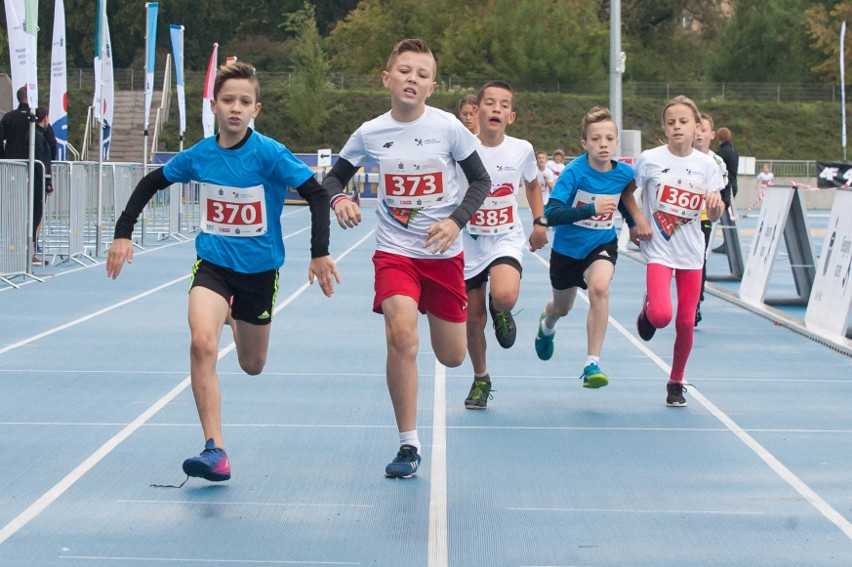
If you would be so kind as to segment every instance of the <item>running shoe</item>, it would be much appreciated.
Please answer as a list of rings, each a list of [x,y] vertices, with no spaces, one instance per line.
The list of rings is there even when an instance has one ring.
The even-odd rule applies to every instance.
[[[694,323],[694,327],[697,327],[699,322],[703,319],[700,307],[700,305],[699,305],[696,310],[695,320]]]
[[[682,394],[687,390],[686,389],[682,382],[671,382],[667,384],[667,392],[666,405],[670,407],[687,407],[687,402]]]
[[[193,477],[200,477],[210,481],[216,482],[229,480],[231,476],[229,460],[225,451],[221,448],[215,447],[212,437],[206,441],[205,448],[199,456],[186,459],[183,464],[183,470],[186,475]]]
[[[388,478],[402,478],[406,479],[415,476],[421,461],[421,457],[418,452],[416,447],[407,444],[401,446],[394,460],[386,466],[385,475]]]
[[[486,409],[488,400],[494,398],[491,394],[491,385],[490,381],[483,381],[475,379],[472,385],[468,395],[465,401],[465,407],[468,409]]]
[[[497,340],[501,347],[508,349],[515,343],[517,331],[515,321],[510,311],[498,311],[493,307],[493,303],[489,295],[489,310],[493,323]]]
[[[608,377],[600,369],[597,363],[591,363],[585,367],[580,377],[583,381],[583,387],[586,388],[595,389],[605,387],[608,383]]]
[[[546,311],[541,313],[537,335],[535,339],[535,349],[539,359],[547,361],[552,357],[554,350],[554,341],[555,333],[548,336],[543,333],[544,320],[546,316]]]
[[[650,322],[647,317],[644,306],[637,319],[637,331],[640,337],[645,341],[650,341],[654,336],[656,329]]]

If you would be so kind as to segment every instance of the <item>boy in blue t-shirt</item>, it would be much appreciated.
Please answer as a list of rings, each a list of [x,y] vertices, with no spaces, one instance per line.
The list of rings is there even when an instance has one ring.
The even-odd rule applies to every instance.
[[[618,255],[618,241],[614,225],[615,209],[621,210],[630,226],[636,221],[638,231],[651,232],[631,193],[624,190],[633,184],[633,171],[631,167],[612,158],[618,144],[618,130],[609,109],[594,107],[583,118],[581,143],[586,153],[572,161],[559,176],[545,210],[548,226],[555,226],[550,263],[550,275],[553,296],[541,316],[534,347],[540,360],[549,360],[553,354],[556,321],[568,314],[574,305],[578,289],[588,289],[590,306],[587,322],[587,359],[581,377],[584,388],[599,388],[608,385],[608,378],[599,368],[600,356],[607,325],[609,289]]]
[[[198,259],[193,265],[188,314],[191,336],[190,362],[192,388],[206,443],[201,455],[184,460],[183,469],[186,475],[219,482],[230,479],[230,467],[222,439],[220,387],[216,370],[219,337],[226,322],[231,326],[241,369],[251,375],[259,374],[266,363],[273,310],[278,288],[278,271],[285,257],[280,218],[287,186],[294,187],[309,204],[312,224],[309,281],[317,279],[324,294],[330,298],[340,277],[329,253],[329,198],[310,170],[283,145],[250,129],[249,122],[261,112],[259,84],[252,65],[238,61],[219,67],[211,106],[220,130],[215,137],[209,137],[175,156],[166,166],[145,176],[137,185],[115,227],[114,240],[108,254],[106,268],[108,277],[117,278],[125,261],[132,263],[133,249],[131,238],[135,222],[154,193],[174,183],[200,182],[201,232],[195,240]]]

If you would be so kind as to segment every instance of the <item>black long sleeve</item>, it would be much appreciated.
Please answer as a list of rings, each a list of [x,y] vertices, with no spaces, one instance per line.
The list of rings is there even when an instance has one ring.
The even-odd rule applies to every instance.
[[[459,227],[463,228],[481,206],[491,189],[491,180],[477,152],[475,151],[467,158],[458,162],[464,172],[469,184],[465,197],[450,217]]]
[[[114,234],[114,239],[123,238],[130,239],[132,236],[133,228],[144,208],[156,192],[169,186],[172,184],[165,176],[161,168],[144,176],[139,182],[131,195],[125,208],[116,223]]]
[[[339,158],[335,163],[331,170],[326,176],[323,181],[322,186],[326,191],[330,200],[333,201],[335,197],[343,193],[343,190],[353,177],[357,170],[355,166],[343,158]]]
[[[311,259],[329,255],[330,218],[329,213],[329,193],[316,180],[312,175],[303,184],[296,188],[299,195],[307,201],[311,212]]]

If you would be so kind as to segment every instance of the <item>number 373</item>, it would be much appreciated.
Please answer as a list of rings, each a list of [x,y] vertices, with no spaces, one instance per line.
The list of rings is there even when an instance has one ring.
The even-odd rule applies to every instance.
[[[435,194],[439,188],[440,179],[433,174],[426,174],[424,175],[393,175],[387,176],[386,180],[389,181],[390,194],[394,196],[408,196],[412,197]]]

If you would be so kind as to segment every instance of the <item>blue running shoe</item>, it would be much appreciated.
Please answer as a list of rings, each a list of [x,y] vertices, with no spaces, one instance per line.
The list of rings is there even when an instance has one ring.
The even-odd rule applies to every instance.
[[[546,311],[541,313],[537,335],[535,339],[535,349],[538,356],[541,360],[548,360],[552,357],[554,350],[554,339],[555,333],[549,336],[545,335],[543,332],[544,320],[546,316]]]
[[[583,381],[583,387],[586,388],[595,389],[605,387],[608,383],[608,377],[601,371],[596,363],[591,363],[585,367],[581,376],[580,377]]]
[[[186,475],[193,477],[200,477],[210,481],[216,482],[229,480],[231,476],[229,460],[225,451],[221,448],[215,446],[212,438],[207,440],[204,451],[198,456],[186,459],[183,464],[183,470]]]
[[[394,460],[386,466],[385,476],[388,478],[401,478],[406,479],[415,476],[421,462],[421,457],[418,453],[417,448],[411,445],[406,445],[401,446]]]

